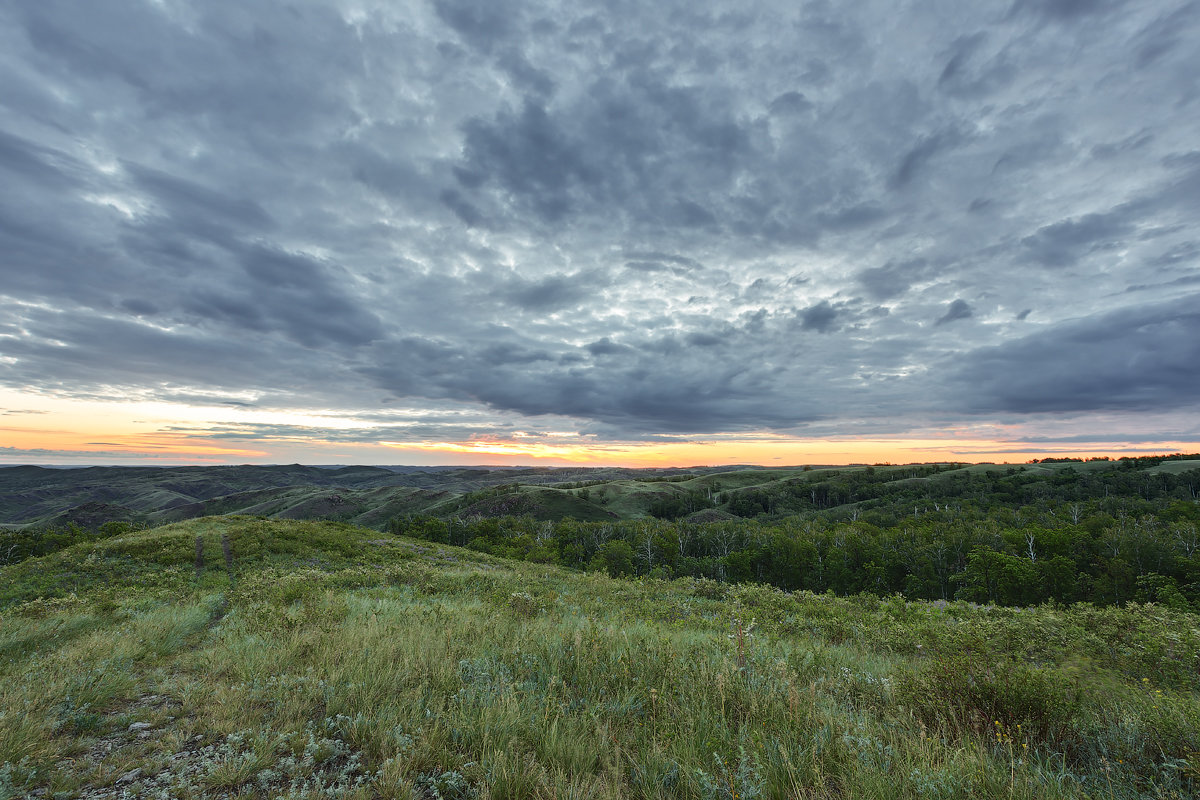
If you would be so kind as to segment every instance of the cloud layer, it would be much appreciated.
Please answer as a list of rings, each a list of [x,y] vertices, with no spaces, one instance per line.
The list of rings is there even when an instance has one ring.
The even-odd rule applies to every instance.
[[[563,430],[616,440],[768,430],[801,434],[920,431],[922,426],[1120,412],[1161,414],[1197,409],[1200,371],[1200,3],[1186,2],[788,3],[617,3],[586,11],[567,4],[442,0],[418,5],[342,0],[296,6],[158,2],[13,0],[0,13],[0,384],[58,394],[338,411],[359,417],[415,414],[424,439]]]

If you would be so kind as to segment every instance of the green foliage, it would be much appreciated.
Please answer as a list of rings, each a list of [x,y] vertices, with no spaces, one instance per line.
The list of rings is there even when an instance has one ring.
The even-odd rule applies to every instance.
[[[658,497],[649,504],[647,511],[650,515],[662,519],[674,520],[716,505],[711,497],[702,492],[693,490],[666,494]]]
[[[1007,509],[943,505],[892,521],[842,520],[792,518],[703,522],[649,519],[595,522],[538,520],[528,516],[440,520],[422,517],[392,520],[390,532],[459,545],[500,556],[620,574],[703,577],[736,582],[765,582],[789,590],[833,591],[844,595],[867,592],[882,596],[900,593],[915,599],[961,599],[979,603],[1024,606],[1050,601],[1122,604],[1133,601],[1163,603],[1182,610],[1198,608],[1200,593],[1200,505],[1175,501],[1156,506],[1094,501]]]
[[[606,542],[593,559],[592,567],[606,571],[612,577],[628,576],[634,574],[634,555],[632,547],[626,542],[622,540]]]
[[[957,736],[990,736],[999,741],[1005,737],[1022,739],[1026,743],[1053,750],[1069,749],[1078,752],[1083,698],[1081,688],[1060,671],[1028,664],[1010,654],[981,651],[959,651],[933,657],[912,672],[901,673],[896,682],[896,697],[930,728]]]

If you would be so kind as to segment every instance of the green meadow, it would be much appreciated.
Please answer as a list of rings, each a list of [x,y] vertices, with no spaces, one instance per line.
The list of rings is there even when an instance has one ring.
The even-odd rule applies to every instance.
[[[584,798],[1186,798],[1200,790],[1200,616],[1161,605],[996,607],[860,595],[845,597],[693,578],[632,580],[519,561],[333,522],[210,517],[84,543],[0,568],[0,798]]]

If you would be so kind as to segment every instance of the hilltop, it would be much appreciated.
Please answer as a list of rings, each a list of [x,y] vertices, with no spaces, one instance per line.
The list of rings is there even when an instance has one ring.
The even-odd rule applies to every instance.
[[[0,569],[0,797],[77,797],[614,798],[973,797],[1062,798],[1190,795],[1200,786],[1200,617],[1154,605],[1101,609],[1086,605],[1013,609],[856,596],[847,598],[691,579],[629,581],[508,560],[335,523],[223,517],[199,519],[75,546]]]

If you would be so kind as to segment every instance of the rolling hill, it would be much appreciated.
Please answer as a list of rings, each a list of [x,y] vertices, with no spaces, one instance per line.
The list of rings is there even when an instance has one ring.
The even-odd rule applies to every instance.
[[[647,470],[607,468],[443,468],[264,466],[52,469],[30,466],[0,467],[0,526],[55,528],[73,523],[89,530],[114,519],[145,527],[210,515],[241,514],[284,519],[329,519],[383,530],[393,519],[416,516],[453,517],[529,516],[539,520],[583,520],[690,519],[698,522],[737,518],[777,518],[799,514],[851,519],[867,513],[895,515],[901,507],[939,507],[946,502],[967,500],[1018,506],[1042,497],[1175,496],[1196,498],[1200,483],[1200,458],[1151,457],[1116,461],[1064,461],[1018,465],[923,464],[771,469],[754,467]]]

